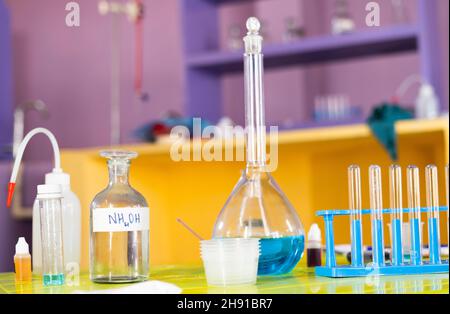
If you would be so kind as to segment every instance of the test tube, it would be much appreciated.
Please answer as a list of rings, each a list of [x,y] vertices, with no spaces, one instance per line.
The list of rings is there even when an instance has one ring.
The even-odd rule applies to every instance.
[[[445,170],[446,168],[446,195],[447,213],[447,244],[449,241],[449,204],[449,187],[450,189],[449,182],[449,166],[447,163]]]
[[[403,214],[402,193],[402,170],[401,166],[397,165],[392,165],[389,170],[390,194],[390,208],[392,212],[391,215],[392,259],[392,264],[399,267],[403,262],[402,235]]]
[[[371,205],[372,238],[373,262],[374,266],[385,266],[384,251],[384,241],[383,218],[383,207],[382,184],[382,179],[381,168],[376,165],[372,165],[369,170],[370,201]]]
[[[428,218],[429,247],[430,251],[430,264],[440,264],[441,261],[440,256],[440,245],[439,210],[439,202],[438,179],[438,171],[436,165],[428,165],[426,168],[426,183]]]
[[[363,267],[364,260],[363,257],[363,250],[362,227],[362,207],[361,188],[361,184],[360,167],[356,165],[351,165],[348,170],[349,198],[349,204],[351,224],[351,254],[352,258],[351,259],[353,267]]]
[[[40,213],[41,231],[42,258],[43,272],[43,283],[45,286],[58,285],[63,285],[65,281],[64,274],[63,244],[62,227],[61,189],[59,185],[39,185],[37,199]]]
[[[421,224],[421,209],[420,178],[420,172],[418,167],[412,165],[407,168],[407,177],[408,199],[409,215],[411,234],[411,249],[410,253],[411,259],[411,263],[414,265],[422,265],[422,247]]]

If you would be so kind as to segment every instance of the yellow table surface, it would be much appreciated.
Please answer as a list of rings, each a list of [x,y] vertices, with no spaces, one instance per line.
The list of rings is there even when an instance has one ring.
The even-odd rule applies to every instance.
[[[182,289],[182,293],[189,294],[310,294],[429,294],[449,294],[449,274],[442,274],[418,276],[375,277],[333,279],[314,276],[314,271],[303,266],[299,266],[290,275],[271,277],[259,277],[256,285],[243,287],[208,287],[205,278],[202,266],[185,266],[159,266],[151,269],[150,280],[157,280],[174,284]],[[32,283],[26,284],[15,284],[13,273],[2,273],[0,277],[0,294],[62,294],[73,293],[77,291],[88,291],[118,288],[126,285],[115,285],[95,284],[91,282],[86,274],[82,275],[80,279],[80,285],[76,287],[63,286],[59,287],[43,287],[40,277],[35,276]]]

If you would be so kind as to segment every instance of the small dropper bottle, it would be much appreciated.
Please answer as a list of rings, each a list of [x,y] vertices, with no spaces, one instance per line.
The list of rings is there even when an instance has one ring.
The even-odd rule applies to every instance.
[[[31,260],[31,256],[29,252],[29,246],[24,237],[20,237],[15,247],[15,254],[14,258],[15,270],[15,278],[16,282],[31,282],[32,280]]]
[[[317,224],[313,224],[310,229],[308,233],[307,256],[307,267],[318,267],[322,265],[322,247],[321,230]]]

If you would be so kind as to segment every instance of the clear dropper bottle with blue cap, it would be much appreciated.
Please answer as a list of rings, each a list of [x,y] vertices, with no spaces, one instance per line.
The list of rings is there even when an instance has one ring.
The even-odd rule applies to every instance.
[[[266,158],[266,132],[264,108],[263,81],[263,64],[262,43],[263,39],[259,32],[261,26],[257,18],[248,18],[247,25],[248,32],[244,39],[245,46],[244,63],[245,90],[246,132],[246,150],[247,166],[241,178],[238,182],[219,215],[215,224],[213,238],[260,238],[261,252],[258,269],[258,275],[279,275],[288,273],[293,270],[303,256],[305,244],[305,235],[303,226],[295,210],[271,175]]]

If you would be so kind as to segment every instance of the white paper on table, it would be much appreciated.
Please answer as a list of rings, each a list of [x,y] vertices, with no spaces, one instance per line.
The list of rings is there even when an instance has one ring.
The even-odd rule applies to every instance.
[[[145,282],[133,284],[129,286],[119,288],[102,290],[82,291],[76,291],[73,293],[80,294],[180,294],[182,290],[177,286],[172,284],[159,281],[147,281]]]

